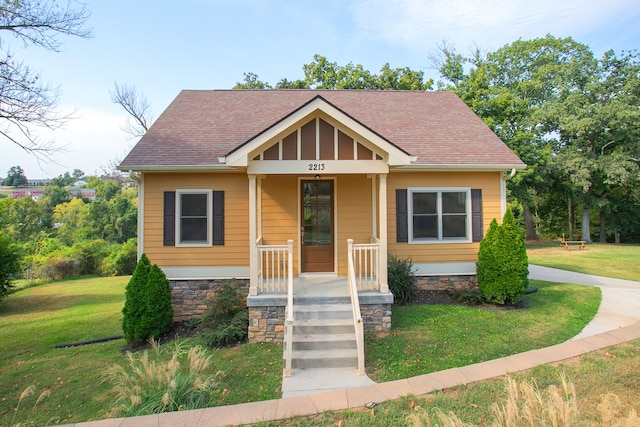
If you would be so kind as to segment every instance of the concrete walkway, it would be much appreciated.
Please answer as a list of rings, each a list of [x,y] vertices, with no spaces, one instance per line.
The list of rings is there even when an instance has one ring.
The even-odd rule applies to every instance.
[[[602,302],[598,313],[579,335],[572,340],[546,348],[526,352],[490,361],[395,381],[259,402],[139,417],[114,419],[75,424],[78,426],[105,427],[216,426],[238,425],[286,418],[301,415],[307,415],[350,408],[359,408],[371,401],[380,402],[397,398],[409,394],[420,396],[434,391],[501,376],[511,372],[523,371],[542,364],[558,362],[583,354],[640,338],[640,282],[636,282],[592,276],[535,266],[530,266],[530,278],[563,283],[578,283],[600,287],[602,291]]]

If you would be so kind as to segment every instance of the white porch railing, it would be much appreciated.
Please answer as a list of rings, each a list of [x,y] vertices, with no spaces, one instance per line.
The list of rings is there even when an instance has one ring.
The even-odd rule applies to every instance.
[[[258,254],[258,264],[257,285],[258,293],[266,292],[277,293],[287,292],[287,304],[285,314],[284,364],[284,376],[290,377],[292,368],[292,339],[294,319],[293,308],[293,239],[287,240],[287,245],[263,245],[261,237],[257,239],[256,245]]]
[[[353,255],[355,280],[359,291],[380,290],[380,240],[371,235],[371,243],[365,244],[352,244],[349,248],[349,253]],[[350,239],[352,243],[354,241]]]
[[[364,330],[363,321],[361,316],[359,299],[355,273],[353,251],[353,240],[348,238],[348,290],[351,302],[356,337],[357,357],[357,375],[364,375],[365,371],[364,368]]]
[[[258,255],[257,287],[258,293],[264,292],[275,293],[283,293],[291,289],[290,283],[292,283],[293,277],[293,240],[288,240],[286,245],[263,245],[261,236],[256,243]]]

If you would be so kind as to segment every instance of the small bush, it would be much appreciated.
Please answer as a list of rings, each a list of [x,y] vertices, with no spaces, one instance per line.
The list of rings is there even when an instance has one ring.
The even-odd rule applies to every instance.
[[[67,279],[79,275],[81,270],[79,260],[72,258],[68,258],[51,257],[38,260],[31,270],[30,279],[38,279],[47,282]]]
[[[20,270],[20,261],[21,257],[19,247],[10,240],[3,232],[0,232],[0,301],[13,290],[12,281]]]
[[[103,276],[111,276],[128,275],[132,274],[136,266],[137,260],[137,238],[133,238],[126,241],[125,243],[113,245],[110,253],[103,261],[100,268],[100,274]]]
[[[449,294],[451,298],[460,303],[468,305],[478,305],[484,303],[484,298],[482,292],[476,283],[470,281],[463,285],[457,285],[449,290]]]
[[[80,270],[79,274],[84,275],[98,275],[100,272],[100,267],[104,258],[108,255],[110,246],[106,241],[97,239],[98,240],[91,240],[75,243],[72,247],[72,257],[77,260]]]
[[[502,304],[512,304],[518,302],[523,295],[528,285],[528,261],[525,244],[519,232],[511,210],[507,208],[502,225],[498,225],[494,218],[486,235],[480,244],[477,266],[477,277],[479,286],[486,301],[491,303]]]
[[[213,347],[232,344],[246,340],[248,333],[248,311],[246,307],[245,297],[244,293],[235,280],[228,280],[221,283],[220,287],[214,297],[207,299],[207,310],[202,314],[198,329],[200,334],[207,345]]]
[[[225,375],[221,370],[212,375],[211,364],[211,355],[207,356],[205,351],[200,345],[186,349],[183,344],[174,343],[168,351],[162,351],[159,345],[152,341],[152,354],[147,350],[138,355],[127,353],[128,367],[123,367],[117,364],[108,369],[105,379],[114,385],[113,392],[116,396],[118,406],[114,408],[111,415],[128,417],[174,411],[198,409],[210,406],[212,397],[220,388],[220,381]],[[169,360],[163,357],[164,352],[168,354]]]
[[[388,266],[388,282],[390,290],[394,297],[394,303],[401,304],[407,303],[414,299],[418,292],[417,279],[413,267],[412,260],[409,258],[401,259],[393,255],[389,255]]]

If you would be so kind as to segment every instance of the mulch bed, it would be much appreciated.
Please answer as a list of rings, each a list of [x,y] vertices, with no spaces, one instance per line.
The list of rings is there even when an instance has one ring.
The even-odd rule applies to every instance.
[[[475,307],[487,310],[503,310],[526,309],[526,301],[522,300],[514,304],[508,305],[503,305],[487,304],[489,303],[471,305],[460,302],[453,298],[448,290],[428,290],[420,289],[417,293],[415,298],[409,303],[406,305],[435,305],[440,304]]]

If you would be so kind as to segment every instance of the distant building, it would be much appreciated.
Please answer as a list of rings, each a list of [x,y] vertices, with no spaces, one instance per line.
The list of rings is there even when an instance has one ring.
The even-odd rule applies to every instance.
[[[51,183],[51,179],[46,178],[44,179],[28,179],[28,186],[32,187],[39,186],[46,186],[50,184]]]
[[[21,189],[19,190],[15,190],[10,193],[10,197],[14,199],[20,199],[26,197],[30,197],[34,200],[37,200],[44,195],[44,190],[39,190]],[[95,189],[73,188],[69,190],[70,194],[69,199],[76,197],[81,197],[90,201],[96,200],[96,193]]]

